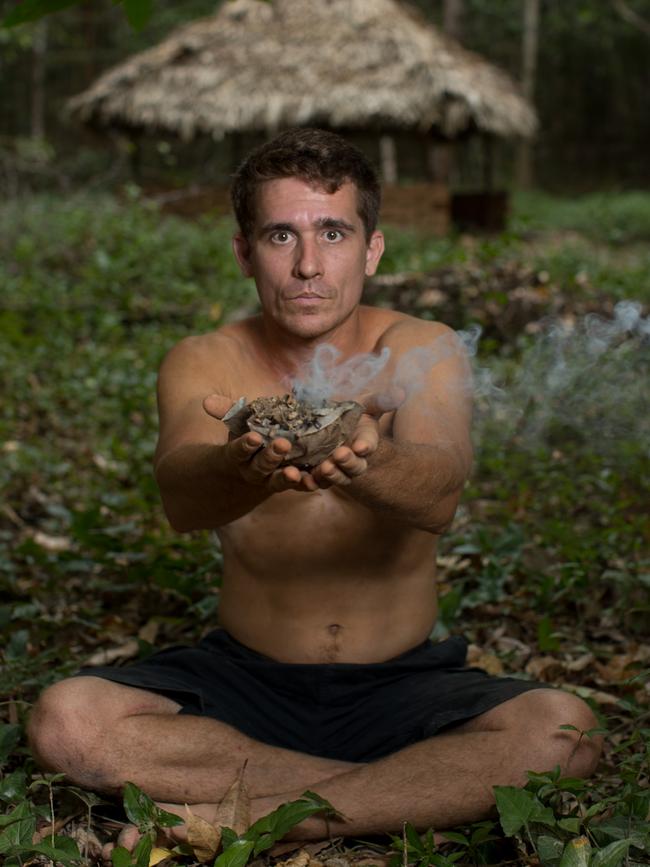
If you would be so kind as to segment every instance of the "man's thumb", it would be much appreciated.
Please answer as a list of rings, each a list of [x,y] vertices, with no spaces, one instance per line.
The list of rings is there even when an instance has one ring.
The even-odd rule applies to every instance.
[[[231,399],[219,394],[213,394],[203,398],[203,407],[206,413],[213,417],[221,420],[233,404]]]

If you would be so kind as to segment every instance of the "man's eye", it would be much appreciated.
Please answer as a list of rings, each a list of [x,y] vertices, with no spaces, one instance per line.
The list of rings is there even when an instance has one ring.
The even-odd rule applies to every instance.
[[[277,231],[271,235],[271,239],[274,243],[281,244],[287,244],[291,239],[291,234],[286,231]]]
[[[325,237],[327,241],[331,242],[335,242],[340,240],[344,237],[342,231],[335,229],[328,229],[325,233]]]

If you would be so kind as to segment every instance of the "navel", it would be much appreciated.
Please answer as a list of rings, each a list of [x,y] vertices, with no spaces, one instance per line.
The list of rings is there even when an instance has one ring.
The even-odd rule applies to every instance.
[[[335,623],[335,624],[328,625],[327,630],[330,634],[334,636],[338,634],[342,629],[342,625],[338,624]]]

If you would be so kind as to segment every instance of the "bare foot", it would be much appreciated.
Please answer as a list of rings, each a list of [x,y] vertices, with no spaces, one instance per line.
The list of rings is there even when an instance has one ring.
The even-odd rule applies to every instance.
[[[105,844],[102,850],[102,858],[106,863],[111,863],[111,853],[115,847],[123,847],[132,852],[141,838],[141,833],[135,825],[126,824],[119,833],[116,841]],[[169,848],[187,839],[187,825],[183,824],[169,828],[159,829],[156,845],[165,848]],[[213,804],[194,804],[189,806],[190,812],[212,823],[216,817],[217,805]],[[166,811],[177,815],[183,819],[187,819],[187,808],[183,805],[172,804],[157,802],[157,806]]]

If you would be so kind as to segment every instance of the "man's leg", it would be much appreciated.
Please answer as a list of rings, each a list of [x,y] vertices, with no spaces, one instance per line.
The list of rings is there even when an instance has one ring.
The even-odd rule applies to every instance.
[[[600,754],[600,739],[579,736],[576,732],[560,730],[559,726],[570,723],[583,732],[595,727],[597,721],[588,706],[578,698],[557,690],[540,689],[521,694],[449,733],[438,735],[379,760],[353,769],[315,784],[312,788],[346,817],[346,821],[332,821],[328,826],[319,818],[311,818],[291,833],[297,839],[319,839],[326,835],[326,827],[332,835],[355,835],[399,831],[405,820],[421,830],[430,827],[441,830],[488,817],[494,805],[493,785],[524,785],[527,781],[526,770],[544,771],[560,765],[564,773],[583,778],[593,773]],[[254,818],[264,815],[279,804],[300,794],[298,788],[278,796],[262,797],[254,801]]]
[[[133,781],[168,808],[183,815],[182,803],[194,804],[193,810],[208,819],[247,758],[246,778],[252,795],[253,821],[310,788],[329,800],[347,819],[327,824],[314,817],[293,830],[293,837],[318,839],[327,834],[352,835],[398,831],[405,820],[420,828],[433,827],[439,830],[486,817],[494,806],[493,785],[524,785],[527,770],[545,771],[558,764],[572,776],[587,776],[593,771],[601,751],[597,741],[558,728],[567,723],[584,732],[598,723],[587,705],[575,696],[555,690],[533,690],[510,700],[462,726],[365,765],[355,765],[307,756],[256,742],[231,728],[209,719],[174,714],[178,706],[164,698],[92,678],[77,678],[48,689],[34,711],[30,733],[35,753],[47,766],[64,772],[81,785],[108,791],[118,790],[127,779]]]
[[[253,798],[269,796],[298,786],[302,791],[318,781],[356,766],[348,763],[310,756],[258,742],[227,725],[210,718],[178,714],[179,705],[169,698],[95,677],[85,676],[61,681],[44,692],[33,710],[28,728],[31,747],[36,759],[46,768],[63,773],[77,784],[100,791],[118,793],[127,781],[133,782],[155,799],[179,804],[218,803],[247,761],[245,780]]]

